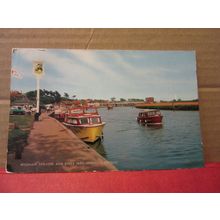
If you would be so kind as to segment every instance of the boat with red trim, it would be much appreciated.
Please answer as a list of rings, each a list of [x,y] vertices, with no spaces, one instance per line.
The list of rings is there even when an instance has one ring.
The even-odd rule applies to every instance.
[[[112,110],[113,109],[113,105],[108,104],[107,107],[108,110]]]
[[[155,109],[151,109],[147,110],[143,110],[140,112],[139,113],[137,118],[137,122],[143,125],[162,125],[162,121],[163,117],[160,111]]]
[[[88,142],[92,143],[96,141],[101,138],[102,138],[103,134],[103,130],[105,123],[106,122],[102,122],[101,116],[99,114],[96,107],[73,107],[75,108],[70,108],[65,115],[64,122],[62,123],[81,139],[86,142]]]

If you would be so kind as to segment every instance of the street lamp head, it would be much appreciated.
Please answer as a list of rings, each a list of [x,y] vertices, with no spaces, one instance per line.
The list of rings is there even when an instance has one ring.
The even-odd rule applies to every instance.
[[[42,61],[34,61],[33,64],[33,72],[37,77],[41,77],[44,73],[44,66]]]

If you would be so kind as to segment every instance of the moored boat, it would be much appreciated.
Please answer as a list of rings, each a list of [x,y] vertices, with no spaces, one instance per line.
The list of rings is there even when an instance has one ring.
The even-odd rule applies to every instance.
[[[66,109],[60,108],[59,109],[55,109],[54,114],[54,119],[55,117],[58,121],[63,122],[64,121]]]
[[[162,125],[162,122],[163,116],[162,116],[160,111],[158,110],[150,109],[148,110],[144,110],[140,112],[139,113],[137,119],[138,123],[145,125]]]
[[[92,143],[98,140],[98,139],[102,138],[103,134],[103,130],[105,123],[106,122],[102,122],[101,117],[95,107],[80,107],[76,108],[73,108],[69,109],[65,116],[63,124],[70,129],[81,139],[86,142],[88,142]]]
[[[110,110],[114,109],[113,108],[113,105],[107,105],[107,109]]]

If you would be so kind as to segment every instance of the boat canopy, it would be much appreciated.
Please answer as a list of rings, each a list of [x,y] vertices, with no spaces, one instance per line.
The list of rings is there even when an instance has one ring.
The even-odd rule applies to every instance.
[[[69,108],[68,111],[68,115],[71,116],[78,116],[76,117],[81,116],[94,115],[98,115],[98,112],[96,107],[77,107],[73,108]]]
[[[71,110],[70,108],[68,112],[71,114],[83,114],[84,112],[82,108],[71,108]]]
[[[147,109],[149,110],[144,110],[139,112],[140,117],[142,115],[149,115],[147,116],[156,115],[161,115],[160,111],[156,109]]]

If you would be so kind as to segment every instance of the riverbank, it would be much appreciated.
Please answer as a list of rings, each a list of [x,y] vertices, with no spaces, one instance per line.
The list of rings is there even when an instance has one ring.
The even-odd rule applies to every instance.
[[[16,159],[20,159],[25,145],[27,145],[27,141],[28,137],[33,125],[34,117],[31,115],[10,115],[9,125],[8,144],[8,152],[11,153],[15,153],[15,157]]]
[[[28,138],[28,145],[24,147],[22,158],[18,160],[14,159],[14,154],[8,154],[8,166],[11,172],[17,172],[21,173],[26,172],[69,172],[92,171],[96,171],[117,170],[115,166],[100,155],[96,151],[92,149],[61,124],[61,123],[50,117],[46,114],[42,114],[40,121],[34,122],[33,127]]]
[[[193,102],[193,101],[191,102],[167,102],[149,103],[140,103],[134,106],[137,108],[144,109],[153,109],[170,110],[199,110],[199,105],[198,101]]]

